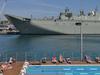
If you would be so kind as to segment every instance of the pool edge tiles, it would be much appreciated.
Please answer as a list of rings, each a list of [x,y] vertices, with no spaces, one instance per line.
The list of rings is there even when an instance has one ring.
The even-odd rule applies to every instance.
[[[100,66],[100,64],[66,64],[68,65],[61,64],[59,65],[53,64],[51,65],[28,65],[31,66]]]

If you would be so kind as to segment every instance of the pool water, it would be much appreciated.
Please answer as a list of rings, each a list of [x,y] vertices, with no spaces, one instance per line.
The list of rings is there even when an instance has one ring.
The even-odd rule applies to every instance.
[[[51,65],[53,66],[48,65],[44,66],[46,65],[37,65],[33,66],[35,65],[30,65],[26,70],[26,75],[100,75],[100,65],[98,66],[99,65],[94,66],[96,65],[93,66],[89,65],[80,66],[76,65],[68,65],[70,66],[62,65],[57,66],[55,65]]]

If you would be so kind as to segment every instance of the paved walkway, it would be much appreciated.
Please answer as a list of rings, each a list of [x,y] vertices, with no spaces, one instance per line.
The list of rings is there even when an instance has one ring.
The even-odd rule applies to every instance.
[[[19,75],[21,69],[23,65],[23,62],[17,62],[13,64],[12,63],[13,69],[8,70],[4,71],[4,75]]]

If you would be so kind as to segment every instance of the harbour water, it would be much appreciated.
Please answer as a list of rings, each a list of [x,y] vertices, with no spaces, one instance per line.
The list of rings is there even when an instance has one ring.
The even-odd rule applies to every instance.
[[[24,59],[31,60],[38,60],[42,58],[42,57],[46,57],[50,59],[53,56],[57,56],[58,58],[59,54],[61,54],[65,57],[70,57],[74,60],[78,59],[79,61],[80,57],[80,35],[0,35],[0,59],[1,61],[5,61],[9,59],[9,57],[13,57],[17,59],[18,60],[26,60]],[[84,55],[88,55],[93,58],[97,57],[95,56],[100,56],[100,35],[84,35],[83,40],[84,44],[83,45],[83,53]]]

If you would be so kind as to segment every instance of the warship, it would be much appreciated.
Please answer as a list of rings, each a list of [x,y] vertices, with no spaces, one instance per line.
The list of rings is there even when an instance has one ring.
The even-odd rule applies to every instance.
[[[17,16],[9,15],[10,14],[5,14],[5,16],[11,23],[15,25],[15,26],[20,32],[20,34],[80,34],[81,31],[84,34],[100,34],[100,13],[96,11],[96,9],[92,11],[88,12],[90,13],[85,14],[83,10],[80,11],[79,15],[75,15],[67,8],[62,12],[60,12],[59,16],[57,18],[53,17],[48,17],[50,18],[45,17],[41,19],[26,18]]]

